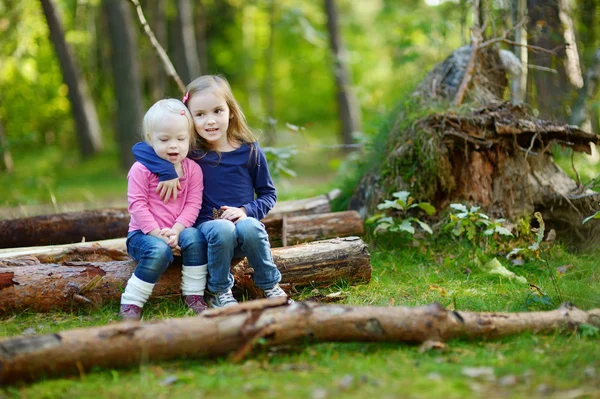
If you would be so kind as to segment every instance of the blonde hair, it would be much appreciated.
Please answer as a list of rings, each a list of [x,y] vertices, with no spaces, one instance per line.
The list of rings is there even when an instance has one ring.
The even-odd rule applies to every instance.
[[[155,130],[157,125],[165,118],[170,116],[185,117],[188,123],[188,130],[190,141],[190,149],[196,148],[198,144],[198,136],[195,130],[191,113],[184,103],[179,100],[171,98],[158,101],[149,108],[144,117],[143,122],[143,139],[149,144],[151,143],[150,136]]]
[[[224,99],[229,109],[231,117],[227,131],[227,140],[231,142],[251,144],[259,141],[249,127],[244,114],[241,108],[235,99],[228,81],[224,77],[217,75],[205,75],[197,78],[186,86],[185,104],[188,105],[191,98],[196,94],[208,91],[215,95]],[[200,136],[198,140],[200,148],[205,151],[214,150],[210,144]]]

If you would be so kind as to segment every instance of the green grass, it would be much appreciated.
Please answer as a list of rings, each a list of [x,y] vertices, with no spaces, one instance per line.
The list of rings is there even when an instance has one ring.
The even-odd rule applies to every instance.
[[[114,397],[119,398],[158,397],[181,398],[189,397],[218,398],[234,396],[238,398],[327,398],[332,397],[355,398],[414,398],[509,397],[552,396],[598,397],[600,393],[600,344],[598,336],[585,338],[573,331],[542,335],[529,333],[495,340],[451,340],[446,350],[421,352],[419,347],[405,344],[339,343],[306,344],[274,349],[259,349],[241,364],[232,364],[226,359],[187,359],[150,364],[143,362],[137,367],[117,370],[93,370],[84,375],[40,381],[32,384],[9,387],[0,392],[0,396],[32,398],[85,397]],[[347,296],[343,303],[351,305],[414,306],[435,302],[464,311],[521,311],[550,309],[560,305],[545,266],[540,260],[530,260],[520,267],[513,267],[498,255],[503,264],[539,287],[555,303],[551,305],[530,301],[533,293],[527,285],[485,273],[480,267],[481,258],[494,258],[493,252],[479,253],[471,244],[451,241],[443,237],[417,247],[397,241],[371,246],[373,277],[369,285],[349,286],[342,282],[321,292],[343,291]],[[554,271],[558,266],[573,264],[558,281],[563,297],[583,309],[600,308],[600,272],[597,266],[598,253],[574,256],[557,244],[542,255]],[[112,304],[95,311],[43,314],[26,313],[4,317],[0,324],[0,336],[14,336],[25,332],[41,334],[85,326],[104,325],[115,319],[118,305]],[[179,298],[150,301],[145,310],[145,320],[184,316],[186,312]],[[463,374],[466,367],[492,367],[494,376],[489,379],[468,377]],[[300,294],[299,300],[315,294],[308,288]]]

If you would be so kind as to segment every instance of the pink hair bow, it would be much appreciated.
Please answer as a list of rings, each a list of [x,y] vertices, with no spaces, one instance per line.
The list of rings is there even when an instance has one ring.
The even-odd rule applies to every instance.
[[[189,92],[186,92],[182,100],[183,103],[185,104],[189,97]]]

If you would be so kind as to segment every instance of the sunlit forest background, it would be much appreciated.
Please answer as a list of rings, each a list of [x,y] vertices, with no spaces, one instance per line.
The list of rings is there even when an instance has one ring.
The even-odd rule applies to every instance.
[[[334,0],[341,50],[340,57],[348,71],[348,86],[360,107],[351,140],[345,139],[336,97],[337,92],[327,10],[322,0],[216,0],[186,1],[153,0],[140,2],[148,22],[185,84],[199,74],[222,74],[228,79],[250,123],[262,138],[261,146],[272,147],[279,156],[273,168],[281,198],[296,194],[293,189],[303,183],[302,190],[322,191],[343,177],[348,163],[356,158],[346,158],[349,151],[361,146],[393,121],[393,114],[428,70],[458,47],[469,43],[473,4],[469,1],[417,0]],[[5,0],[0,3],[0,180],[1,190],[0,205],[13,207],[49,203],[56,209],[67,203],[118,200],[125,202],[126,172],[133,161],[128,149],[139,139],[139,121],[145,110],[159,98],[181,96],[181,92],[168,74],[138,19],[133,3],[123,0]],[[51,4],[62,25],[64,35],[99,122],[101,134],[97,148],[85,150],[72,113],[70,98],[42,5]],[[560,71],[564,61],[559,57],[547,57],[547,66],[529,70],[543,78],[529,82],[527,101],[545,117],[567,121],[578,93]],[[599,9],[597,0],[570,1],[570,16],[574,22],[581,70],[584,74],[598,46],[597,23]],[[517,1],[493,0],[482,2],[488,36],[493,37],[514,25],[513,4]],[[561,20],[531,15],[527,31],[536,45],[536,32],[544,32],[543,45],[551,48],[562,39],[551,25]],[[595,161],[588,157],[578,163],[583,178],[593,178]],[[596,93],[587,99],[592,111],[591,128],[598,127]],[[127,76],[117,58],[125,55],[133,65],[134,78]],[[542,89],[544,78],[554,95],[550,98]],[[119,48],[118,44],[131,40],[131,50]],[[543,2],[528,1],[529,10]],[[130,94],[119,98],[119,88]],[[552,86],[558,77],[565,82]],[[565,164],[571,164],[567,154]]]

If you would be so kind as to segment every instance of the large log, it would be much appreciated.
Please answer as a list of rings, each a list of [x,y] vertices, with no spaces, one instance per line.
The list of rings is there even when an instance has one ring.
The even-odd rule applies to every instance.
[[[65,244],[86,241],[95,241],[123,237],[127,234],[130,216],[126,208],[91,210],[37,216],[6,220],[0,220],[0,248],[8,248]],[[327,213],[331,211],[330,200],[339,195],[339,190],[334,190],[330,193],[305,199],[277,203],[274,208],[263,221],[267,225],[274,226],[273,229],[280,228],[284,217]],[[343,234],[323,236],[317,238],[327,238],[345,235]],[[355,231],[349,234],[363,234]],[[357,225],[352,221],[353,226]],[[339,223],[340,226],[346,223]]]
[[[61,255],[54,254],[0,259],[0,310],[4,312],[28,309],[32,311],[49,311],[55,309],[67,309],[85,303],[100,305],[106,301],[119,299],[123,288],[136,267],[136,262],[128,259],[125,252],[116,248],[89,247]],[[273,258],[282,274],[282,284],[295,287],[311,285],[318,286],[330,285],[341,279],[353,284],[368,282],[371,276],[370,256],[365,243],[359,237],[346,237],[281,248],[273,248]],[[153,296],[175,295],[180,293],[181,272],[180,263],[175,262],[160,278],[154,290]],[[245,260],[233,267],[237,287],[248,292],[252,296],[260,295],[260,291],[255,288],[251,278],[253,271]]]
[[[133,322],[78,329],[39,336],[10,338],[0,341],[0,385],[12,384],[24,380],[33,380],[39,377],[81,373],[93,367],[107,367],[112,368],[137,365],[142,361],[155,361],[186,357],[221,356],[233,352],[232,361],[240,360],[252,350],[254,344],[260,340],[262,345],[278,345],[294,343],[308,339],[313,342],[392,342],[419,343],[457,338],[492,338],[525,332],[551,332],[563,329],[572,329],[583,323],[600,326],[600,309],[584,311],[566,305],[555,311],[523,313],[485,313],[450,311],[437,304],[414,308],[402,307],[358,307],[296,303],[289,306],[284,305],[285,299],[278,298],[245,303],[234,307],[207,311],[197,317],[171,319],[149,322]]]

